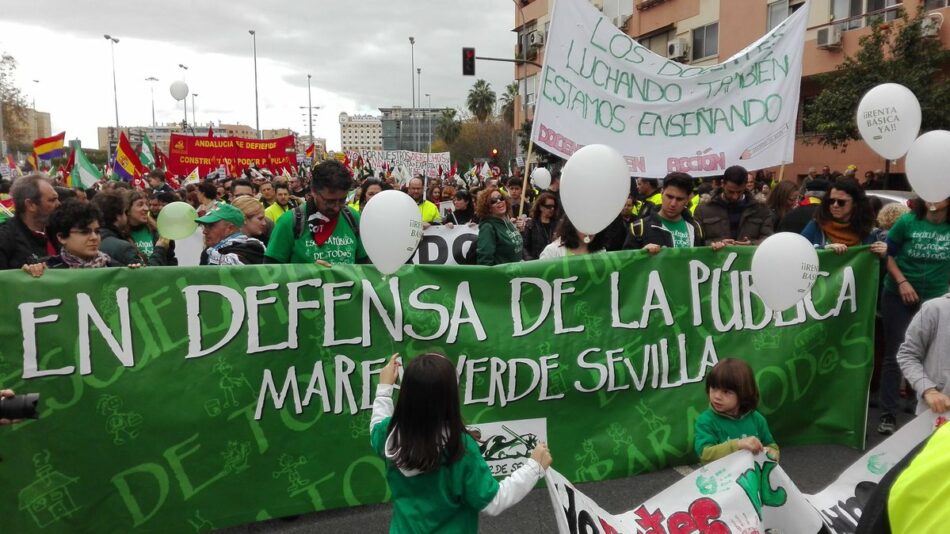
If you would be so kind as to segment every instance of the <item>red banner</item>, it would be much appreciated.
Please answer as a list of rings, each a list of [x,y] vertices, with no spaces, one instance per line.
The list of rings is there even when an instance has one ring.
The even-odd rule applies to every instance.
[[[262,169],[266,168],[278,174],[282,168],[292,169],[296,162],[294,136],[289,136],[264,140],[228,137],[191,136],[171,133],[167,160],[168,170],[176,175],[185,176],[198,167],[200,176],[205,176],[215,171],[223,164],[228,170],[229,174],[238,173],[253,164]]]

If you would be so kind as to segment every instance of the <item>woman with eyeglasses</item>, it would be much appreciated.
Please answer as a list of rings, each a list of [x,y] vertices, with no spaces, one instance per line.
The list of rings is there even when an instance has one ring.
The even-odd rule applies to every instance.
[[[47,230],[60,246],[60,253],[49,258],[44,264],[24,265],[22,269],[35,277],[41,276],[46,268],[93,268],[122,266],[108,255],[100,250],[101,239],[100,232],[100,211],[89,203],[71,200],[64,203],[50,217]]]
[[[800,199],[799,188],[793,181],[783,180],[777,184],[775,188],[770,191],[766,204],[773,215],[773,227],[778,228],[781,221],[787,214],[797,208]]]
[[[541,252],[553,241],[557,224],[557,198],[552,193],[545,191],[540,194],[532,206],[531,217],[526,226],[523,236],[523,260],[535,260],[539,259]]]
[[[482,265],[497,265],[521,261],[523,254],[523,242],[522,237],[514,223],[510,219],[510,210],[508,198],[503,192],[493,187],[489,187],[481,192],[478,198],[476,213],[479,218],[479,232],[477,244],[477,264]]]
[[[801,233],[816,247],[832,250],[837,254],[844,254],[848,247],[871,244],[870,251],[883,258],[887,253],[887,245],[878,238],[878,233],[873,231],[874,216],[865,192],[855,180],[849,178],[837,181],[827,193],[815,215],[815,219],[809,223]]]

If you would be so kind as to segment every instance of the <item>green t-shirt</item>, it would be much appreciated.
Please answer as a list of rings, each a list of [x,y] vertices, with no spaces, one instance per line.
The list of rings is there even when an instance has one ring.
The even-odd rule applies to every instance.
[[[265,255],[280,263],[313,263],[317,260],[323,260],[331,264],[355,264],[358,260],[366,257],[366,253],[361,242],[357,238],[353,229],[342,214],[338,216],[338,221],[329,239],[320,247],[315,242],[306,221],[307,215],[303,215],[303,230],[299,238],[294,237],[294,210],[282,214],[276,222],[268,243]],[[354,222],[359,225],[359,212],[353,212]]]
[[[390,533],[424,532],[453,533],[478,533],[478,515],[494,498],[499,489],[499,483],[492,477],[490,469],[481,455],[473,438],[466,433],[463,437],[465,452],[461,459],[451,464],[444,464],[436,471],[407,477],[392,462],[386,461],[386,477],[392,494],[393,512]],[[390,418],[386,418],[371,429],[371,444],[376,454],[385,459],[384,450]]]
[[[686,221],[682,217],[677,221],[670,221],[662,217],[658,217],[664,227],[668,231],[673,235],[673,248],[687,248],[692,246]]]
[[[702,457],[702,452],[706,447],[719,445],[730,440],[756,436],[765,447],[776,443],[771,434],[765,419],[759,412],[754,410],[739,417],[735,418],[722,415],[709,408],[700,415],[695,424],[695,449],[697,456]]]
[[[154,246],[153,235],[150,229],[146,226],[141,227],[132,231],[130,235],[136,246],[146,260],[151,256],[154,250]]]
[[[895,258],[898,267],[922,300],[926,300],[938,297],[947,292],[950,278],[950,224],[944,223],[934,224],[924,219],[918,219],[914,212],[903,214],[888,232],[887,239],[899,248]],[[892,293],[898,294],[899,290],[893,277],[888,273],[884,282],[885,288]]]

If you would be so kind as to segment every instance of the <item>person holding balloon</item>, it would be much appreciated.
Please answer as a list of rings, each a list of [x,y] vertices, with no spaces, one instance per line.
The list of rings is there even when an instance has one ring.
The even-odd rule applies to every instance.
[[[153,261],[152,257],[157,243],[161,238],[158,232],[152,225],[149,212],[147,195],[143,192],[138,190],[131,190],[126,193],[128,233],[133,242],[143,259],[148,259],[150,265],[178,265],[172,242],[166,239],[164,243],[163,251],[155,256]]]
[[[917,197],[912,202],[912,211],[901,216],[887,233],[887,271],[881,296],[881,311],[884,327],[885,349],[880,382],[880,406],[882,414],[877,429],[879,433],[887,435],[896,431],[896,416],[898,410],[901,373],[897,360],[897,353],[912,318],[920,309],[922,303],[946,294],[950,269],[950,197],[937,202],[927,202]]]
[[[881,257],[887,256],[887,245],[879,239],[879,234],[873,231],[874,215],[868,197],[854,178],[844,178],[835,182],[820,205],[813,220],[800,233],[816,247],[831,250],[840,255],[845,253],[850,246],[869,245],[871,252]]]

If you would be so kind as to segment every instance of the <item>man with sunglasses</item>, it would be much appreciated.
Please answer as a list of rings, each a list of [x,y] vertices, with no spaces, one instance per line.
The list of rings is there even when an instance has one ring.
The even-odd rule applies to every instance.
[[[722,187],[714,192],[710,199],[700,204],[696,209],[694,217],[702,228],[706,243],[716,250],[733,245],[756,245],[774,233],[772,214],[765,204],[756,200],[746,189],[748,170],[735,164],[724,171]]]
[[[277,221],[272,232],[265,255],[265,263],[315,263],[325,266],[336,264],[351,264],[364,262],[367,256],[359,237],[359,213],[346,206],[346,200],[352,180],[348,170],[338,160],[328,160],[314,167],[311,185],[311,197],[305,204],[283,214]]]

